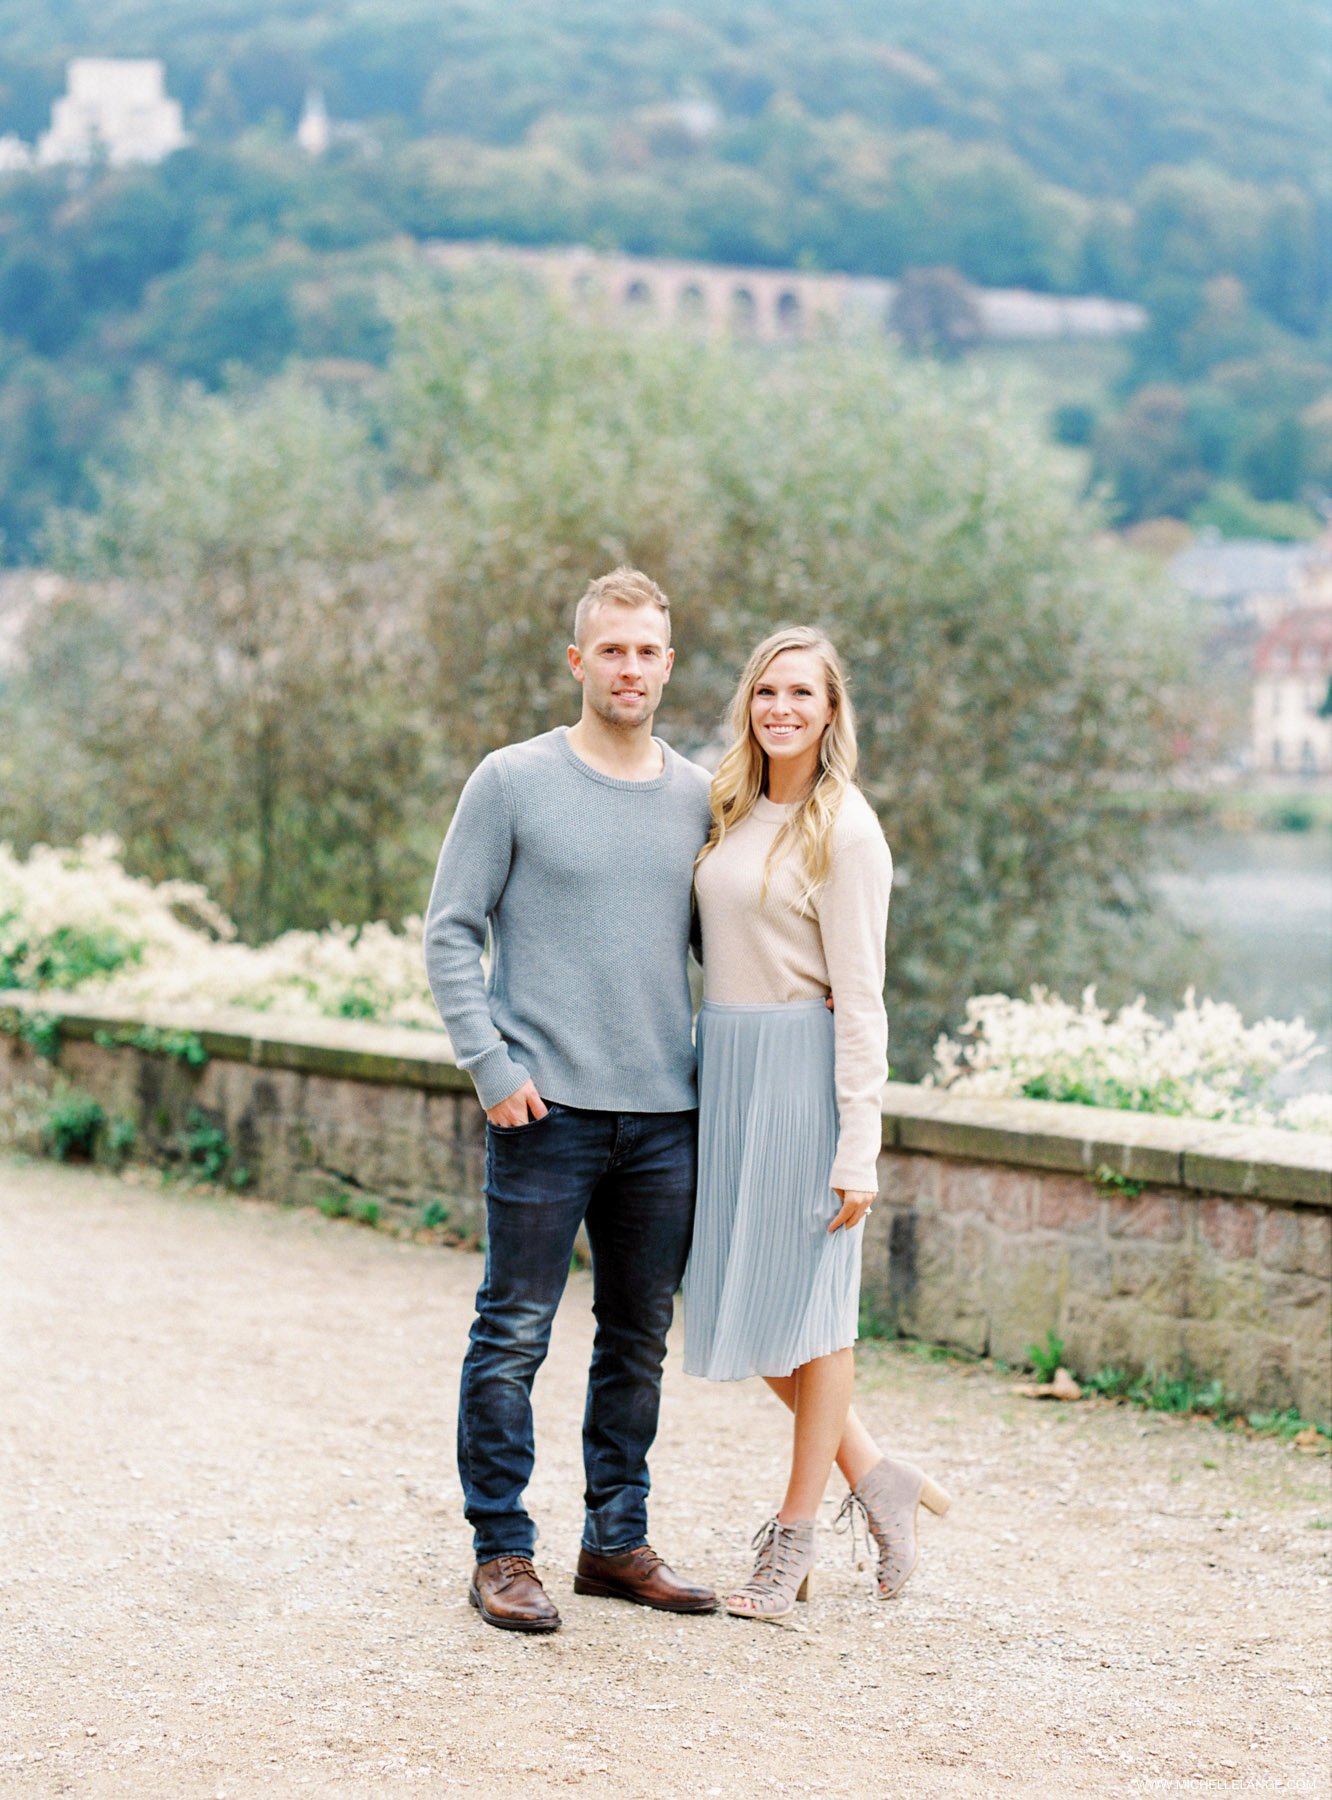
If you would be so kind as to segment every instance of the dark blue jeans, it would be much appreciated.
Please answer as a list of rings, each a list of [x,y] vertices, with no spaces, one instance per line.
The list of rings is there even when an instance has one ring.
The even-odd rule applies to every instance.
[[[595,1334],[583,1428],[586,1487],[583,1545],[602,1554],[628,1550],[647,1542],[648,1451],[656,1435],[665,1342],[689,1248],[695,1192],[697,1116],[694,1112],[654,1114],[601,1112],[552,1104],[545,1118],[516,1128],[487,1127],[486,1193],[488,1228],[486,1267],[462,1372],[458,1427],[458,1465],[479,1563],[504,1553],[531,1555],[537,1531],[522,1502],[535,1459],[530,1388],[547,1352],[551,1326],[566,1284],[578,1227],[585,1223],[593,1260]]]

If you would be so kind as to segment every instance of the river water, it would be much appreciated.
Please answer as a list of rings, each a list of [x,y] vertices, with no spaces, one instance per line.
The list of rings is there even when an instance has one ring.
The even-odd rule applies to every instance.
[[[1178,993],[1192,980],[1202,994],[1237,1005],[1248,1022],[1267,1017],[1291,1019],[1301,1015],[1325,1045],[1332,1044],[1332,835],[1325,831],[1283,832],[1176,828],[1162,833],[1162,858],[1156,884],[1167,909],[1197,937],[1178,957]],[[1324,1054],[1287,1091],[1332,1088],[1332,1054]]]

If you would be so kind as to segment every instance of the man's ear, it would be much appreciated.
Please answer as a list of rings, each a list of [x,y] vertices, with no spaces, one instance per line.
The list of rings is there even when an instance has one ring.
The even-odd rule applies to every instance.
[[[581,652],[576,644],[570,644],[567,648],[567,658],[570,670],[575,680],[581,684],[583,680],[583,660]]]
[[[675,651],[673,647],[668,647],[665,657],[665,673],[664,680],[669,681],[675,658]]]

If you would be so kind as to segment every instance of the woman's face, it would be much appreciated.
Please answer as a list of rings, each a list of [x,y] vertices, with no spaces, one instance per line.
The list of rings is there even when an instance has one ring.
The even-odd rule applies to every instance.
[[[823,658],[814,650],[790,649],[777,654],[760,675],[751,699],[750,722],[753,735],[772,765],[784,765],[783,773],[792,776],[804,773],[811,781],[817,768],[820,742],[834,715]]]

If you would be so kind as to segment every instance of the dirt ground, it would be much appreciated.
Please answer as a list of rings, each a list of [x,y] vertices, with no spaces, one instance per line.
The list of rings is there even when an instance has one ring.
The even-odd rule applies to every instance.
[[[530,1500],[544,1530],[537,1558],[566,1625],[537,1640],[490,1630],[464,1602],[469,1553],[452,1459],[454,1394],[480,1260],[309,1215],[46,1165],[0,1161],[0,1538],[0,1796],[253,1797],[527,1796],[576,1789],[589,1799],[751,1795],[882,1796],[1328,1794],[1330,1464],[1276,1444],[1102,1404],[1056,1407],[1013,1397],[1008,1379],[871,1345],[861,1357],[860,1402],[884,1443],[924,1461],[956,1499],[946,1520],[923,1519],[923,1563],[901,1601],[879,1605],[841,1538],[823,1531],[814,1597],[798,1629],[666,1615],[570,1592],[580,1519],[579,1421],[590,1328],[588,1278],[574,1277],[537,1392],[540,1455]],[[683,1378],[673,1356],[654,1466],[653,1542],[678,1567],[723,1584],[746,1572],[749,1538],[776,1500],[787,1438],[782,1414],[759,1384],[720,1388]]]

